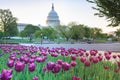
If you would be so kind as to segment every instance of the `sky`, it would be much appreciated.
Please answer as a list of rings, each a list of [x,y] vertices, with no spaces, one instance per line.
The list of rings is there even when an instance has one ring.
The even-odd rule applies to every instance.
[[[94,27],[101,28],[105,34],[106,33],[113,31],[114,31],[118,28],[108,27],[107,26],[109,23],[105,18],[101,18],[97,16],[94,16],[94,13],[98,12],[90,7],[96,6],[95,4],[89,3],[85,0],[0,0],[0,9],[10,9],[11,13],[12,11],[13,16],[17,18],[19,20],[16,22],[21,23],[26,23],[36,25],[46,26],[46,20],[49,12],[51,11],[52,3],[54,3],[54,6],[55,10],[57,13],[61,22],[61,24],[66,25],[71,22],[77,22],[79,24],[83,24],[90,27]]]

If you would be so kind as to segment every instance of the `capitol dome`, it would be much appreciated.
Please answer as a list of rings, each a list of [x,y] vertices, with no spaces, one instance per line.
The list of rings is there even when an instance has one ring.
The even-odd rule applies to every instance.
[[[52,4],[52,9],[49,13],[47,17],[46,23],[48,24],[46,25],[53,27],[60,24],[60,22],[59,17],[57,13],[54,9],[54,4]]]

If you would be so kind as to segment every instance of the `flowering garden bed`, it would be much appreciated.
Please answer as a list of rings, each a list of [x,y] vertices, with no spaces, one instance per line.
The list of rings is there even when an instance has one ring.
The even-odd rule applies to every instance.
[[[120,54],[111,54],[113,53],[109,51],[102,53],[96,50],[93,50],[87,51],[83,49],[77,49],[71,48],[66,50],[65,48],[55,48],[49,49],[49,47],[43,48],[45,47],[26,46],[5,44],[1,44],[0,47],[0,80],[119,80],[120,78],[120,64],[119,57],[120,59]],[[110,61],[112,60],[113,62]]]

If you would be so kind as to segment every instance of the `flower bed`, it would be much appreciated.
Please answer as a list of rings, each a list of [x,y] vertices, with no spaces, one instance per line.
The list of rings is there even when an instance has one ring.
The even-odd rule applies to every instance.
[[[109,51],[102,53],[96,50],[93,50],[87,51],[83,49],[77,49],[71,48],[67,50],[64,48],[55,48],[49,49],[49,47],[43,48],[45,47],[26,46],[5,44],[1,44],[0,47],[0,54],[2,54],[0,58],[0,80],[119,80],[120,78],[120,64],[119,57],[120,59],[120,54],[111,54],[113,53]],[[111,61],[111,60],[115,62],[114,63],[112,62]]]

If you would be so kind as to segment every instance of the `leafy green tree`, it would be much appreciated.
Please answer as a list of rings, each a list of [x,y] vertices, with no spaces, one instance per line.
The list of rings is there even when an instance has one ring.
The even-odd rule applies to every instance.
[[[92,34],[90,33],[92,33],[91,28],[90,28],[86,26],[83,27],[83,28],[85,32],[84,33],[84,37],[89,38],[91,38]]]
[[[19,36],[23,37],[27,37],[25,36],[27,35],[25,31],[24,30],[20,32],[19,35]]]
[[[42,30],[42,36],[47,37],[49,39],[54,40],[56,37],[56,31],[51,27],[46,27],[42,28],[41,32]]]
[[[106,17],[107,20],[112,22],[108,25],[111,26],[118,26],[120,23],[120,0],[87,0],[88,2],[96,4],[97,7],[94,7],[92,8],[100,12],[94,14],[97,15],[100,17]]]
[[[118,39],[120,38],[120,29],[117,29],[117,31],[115,31],[115,33]]]
[[[42,35],[42,31],[40,30],[36,30],[34,34],[36,36],[34,37],[40,38]]]
[[[4,9],[0,9],[0,27],[1,25],[4,32],[4,36],[14,36],[18,35],[17,23],[16,22],[17,20],[14,16],[13,18],[12,12],[8,9],[2,10]]]
[[[4,32],[0,31],[0,40],[3,36],[3,33]]]
[[[76,41],[83,38],[85,33],[84,26],[84,25],[79,24],[81,25],[76,25],[72,26],[70,31],[72,35],[72,39],[76,40]]]
[[[67,42],[71,37],[70,27],[63,25],[59,25],[55,27],[57,28],[56,29],[60,37],[66,38]]]
[[[40,30],[41,29],[37,26],[31,25],[33,24],[28,24],[28,26],[27,24],[25,28],[21,33],[22,35],[20,36],[26,36],[24,37],[30,36],[30,35],[35,33],[36,30]],[[22,33],[23,31],[24,33],[25,34]]]
[[[100,38],[100,36],[102,33],[102,29],[98,28],[94,27],[96,28],[91,28],[91,33],[93,34],[91,34],[94,39],[99,38]]]
[[[106,33],[101,33],[100,36],[101,39],[107,39],[108,38],[108,34]]]

